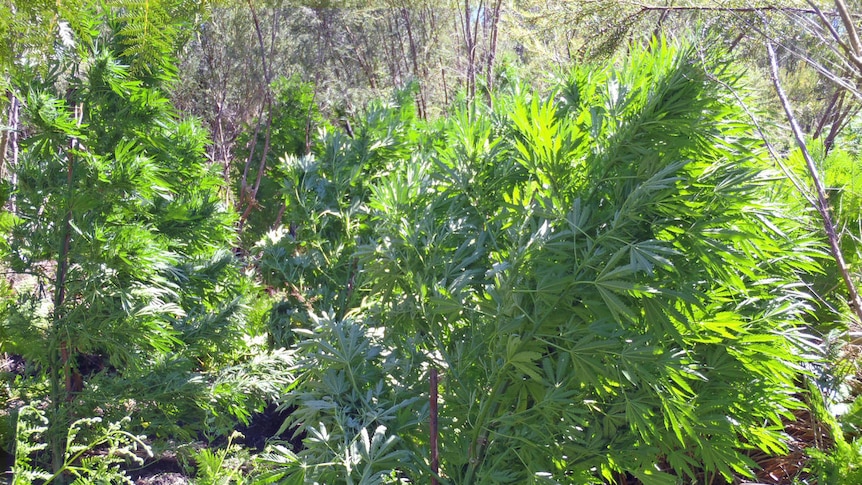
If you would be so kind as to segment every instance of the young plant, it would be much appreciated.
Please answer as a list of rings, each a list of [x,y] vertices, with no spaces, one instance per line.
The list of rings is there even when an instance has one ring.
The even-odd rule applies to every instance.
[[[397,475],[409,473],[415,462],[414,454],[400,436],[414,432],[426,416],[426,409],[419,401],[420,392],[414,386],[424,386],[417,369],[407,353],[383,348],[379,339],[380,330],[371,326],[372,322],[358,320],[352,315],[337,321],[332,313],[320,315],[311,314],[314,331],[301,331],[298,353],[303,359],[297,363],[297,387],[285,396],[283,407],[294,410],[282,427],[304,437],[302,450],[297,454],[282,445],[275,445],[258,458],[263,470],[255,479],[261,483],[271,483],[278,480],[297,481],[312,480],[322,483],[374,484],[399,482]]]
[[[227,444],[222,448],[217,449],[203,448],[193,453],[191,459],[195,464],[196,471],[194,481],[195,485],[227,485],[244,482],[243,477],[242,466],[249,460],[248,451],[233,442],[235,438],[243,438],[241,434],[235,431],[228,438]]]
[[[80,419],[71,424],[66,439],[61,467],[52,473],[42,469],[31,461],[32,454],[45,449],[47,445],[42,436],[48,429],[48,421],[43,411],[31,406],[26,406],[19,409],[16,431],[16,441],[11,485],[30,485],[35,482],[46,485],[56,481],[62,481],[66,475],[74,479],[75,483],[120,483],[133,484],[131,478],[119,467],[132,462],[142,466],[145,460],[139,455],[152,456],[151,448],[145,443],[146,436],[134,435],[122,429],[130,421],[128,417],[104,426],[100,418],[86,418]],[[79,434],[86,430],[86,436],[83,441],[79,440]]]

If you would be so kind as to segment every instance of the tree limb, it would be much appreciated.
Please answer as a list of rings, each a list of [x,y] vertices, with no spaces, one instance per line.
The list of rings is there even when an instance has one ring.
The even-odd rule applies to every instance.
[[[862,58],[860,58],[858,48],[853,47],[854,38],[858,46],[858,35],[856,35],[855,28],[849,15],[845,23],[845,27],[850,38],[851,46],[844,42],[837,31],[819,8],[818,9],[812,0],[807,1],[817,13],[822,23],[829,31],[836,43],[843,49],[844,53],[853,65],[862,72]],[[842,14],[842,21],[844,21],[844,17]],[[836,3],[843,2],[836,0]],[[844,9],[846,14],[846,5]]]
[[[794,13],[814,15],[818,13],[816,9],[811,9],[792,7],[784,7],[773,5],[742,7],[701,6],[672,6],[650,5],[638,4],[638,6],[643,12],[654,11],[679,11],[722,12],[745,13],[754,13],[771,11],[775,12]],[[824,12],[824,14],[831,16],[840,16],[840,12]],[[860,14],[846,14],[851,18],[862,18]]]
[[[853,22],[853,17],[849,12],[845,3],[844,0],[835,0],[836,7],[848,34],[849,41],[853,51],[853,55],[857,60],[861,54],[862,56],[862,46],[860,46],[860,41],[858,33]]]
[[[862,328],[862,305],[857,288],[851,277],[839,245],[839,239],[835,229],[830,207],[827,200],[825,188],[820,178],[812,156],[808,150],[802,131],[793,113],[792,108],[779,79],[777,59],[771,41],[767,41],[766,46],[770,63],[770,76],[781,104],[785,112],[797,144],[800,149],[816,191],[817,199],[816,207],[821,217],[831,251],[849,293],[849,304],[857,319],[852,325],[857,328]]]

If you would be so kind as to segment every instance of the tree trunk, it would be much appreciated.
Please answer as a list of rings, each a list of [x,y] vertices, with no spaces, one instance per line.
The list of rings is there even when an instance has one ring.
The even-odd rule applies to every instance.
[[[250,141],[250,152],[245,165],[240,188],[240,199],[237,203],[245,206],[240,215],[238,231],[241,235],[245,223],[251,212],[257,205],[257,195],[265,168],[269,150],[272,116],[272,98],[270,90],[271,76],[267,58],[267,51],[263,38],[263,34],[257,14],[252,2],[247,0],[259,46],[261,66],[263,71],[262,90],[264,94],[264,102],[259,113],[258,121],[253,136]],[[252,187],[248,187],[248,174],[253,161],[254,153],[262,122],[261,117],[265,108],[266,118],[264,136],[264,145],[258,166],[255,182]]]
[[[7,91],[6,96],[9,102],[8,115],[8,130],[3,131],[0,137],[0,181],[6,178],[7,172],[11,174],[11,180],[13,186],[15,183],[15,177],[14,168],[17,164],[18,154],[18,136],[20,103],[15,95],[11,91]],[[14,198],[9,198],[9,209],[14,212]]]
[[[464,10],[462,20],[462,30],[464,38],[465,54],[467,66],[465,79],[468,103],[471,103],[475,96],[475,45],[471,20],[471,7],[470,0],[464,0]]]
[[[418,85],[417,100],[418,115],[422,119],[426,119],[426,104],[423,84],[422,73],[419,66],[418,50],[414,36],[410,17],[410,13],[407,8],[401,7],[401,15],[404,20],[407,33],[411,59],[413,67],[413,76]]]
[[[488,51],[486,68],[487,98],[489,106],[493,108],[493,98],[492,94],[493,90],[493,67],[495,60],[497,46],[498,32],[498,28],[502,3],[502,0],[496,0],[492,14],[490,31],[491,29]]]

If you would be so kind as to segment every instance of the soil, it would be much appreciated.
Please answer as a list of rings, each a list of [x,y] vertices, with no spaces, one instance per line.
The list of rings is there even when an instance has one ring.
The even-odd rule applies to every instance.
[[[290,444],[294,451],[298,451],[304,436],[299,436],[291,439],[292,431],[287,431],[279,435],[279,429],[292,410],[278,411],[277,404],[271,404],[262,412],[253,415],[247,426],[240,425],[237,429],[245,437],[235,441],[257,452],[263,451],[268,441],[273,438]],[[129,474],[136,485],[183,485],[191,483],[191,479],[178,461],[175,453],[165,452],[160,456],[146,463],[144,467]],[[226,439],[220,439],[210,445],[217,447],[226,445]]]
[[[167,452],[158,457],[156,460],[146,463],[144,468],[128,473],[136,485],[182,485],[191,483],[191,478],[185,474],[183,468],[178,461],[175,453]]]
[[[284,442],[289,442],[293,451],[297,451],[300,449],[304,435],[292,437],[293,433],[290,429],[280,434],[278,432],[280,428],[293,411],[292,407],[278,412],[278,404],[272,403],[261,413],[254,414],[250,420],[247,426],[240,425],[237,429],[245,437],[239,441],[249,448],[252,448],[259,452],[263,451],[268,441],[274,439]]]

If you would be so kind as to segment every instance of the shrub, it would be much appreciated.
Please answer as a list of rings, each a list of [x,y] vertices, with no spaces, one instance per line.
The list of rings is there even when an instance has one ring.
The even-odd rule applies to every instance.
[[[319,315],[333,307],[338,331],[353,336],[352,325],[370,326],[382,333],[381,354],[404,357],[417,350],[425,364],[408,385],[416,398],[431,366],[440,368],[440,476],[446,483],[600,483],[628,473],[647,483],[676,483],[679,477],[701,481],[751,475],[755,465],[746,453],[755,449],[774,456],[787,450],[782,422],[802,405],[794,393],[809,344],[803,317],[811,308],[799,274],[816,271],[820,248],[807,231],[804,216],[790,213],[774,199],[773,174],[746,117],[726,87],[736,82],[732,69],[717,56],[701,59],[701,52],[656,41],[648,50],[635,50],[621,68],[580,67],[549,97],[518,91],[495,99],[496,112],[464,111],[414,134],[409,162],[395,156],[369,181],[369,197],[350,199],[356,233],[338,232],[327,240],[334,246],[358,240],[355,277],[349,278],[354,296],[341,311],[332,297],[315,303]],[[408,386],[400,377],[335,372],[323,379],[332,361],[322,358],[304,361],[306,371],[289,397],[300,407],[295,423],[309,435],[305,444],[312,450],[332,431],[333,414],[375,385]],[[430,473],[427,430],[407,427],[394,435],[405,452],[398,469],[419,482]],[[330,324],[309,320],[310,336],[298,335],[300,355],[314,356],[319,348],[341,353],[340,346],[325,347],[316,332],[331,332]],[[303,474],[329,460],[283,452],[282,468]],[[346,292],[345,273],[324,282],[344,261],[314,266],[326,291]],[[360,427],[344,443],[361,442],[375,427]],[[312,401],[302,401],[305,385],[327,390]],[[317,213],[320,227],[336,222],[340,212]],[[316,274],[297,267],[301,277]]]

